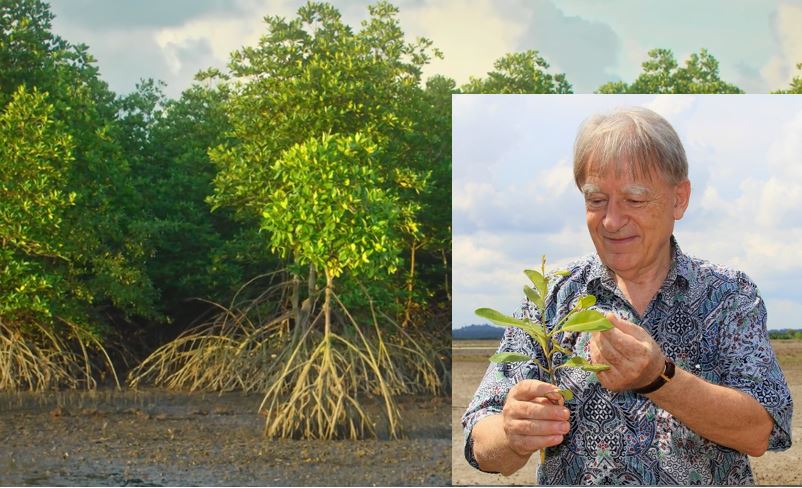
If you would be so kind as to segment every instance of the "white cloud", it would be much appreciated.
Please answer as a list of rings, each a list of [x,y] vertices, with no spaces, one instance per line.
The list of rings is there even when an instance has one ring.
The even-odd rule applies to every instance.
[[[562,159],[555,165],[539,173],[534,182],[539,184],[542,181],[541,189],[546,190],[538,197],[543,200],[562,197],[574,185],[573,178],[573,169],[571,163],[566,159]]]
[[[762,75],[772,89],[787,88],[793,76],[796,64],[802,62],[802,13],[802,4],[784,2],[779,4],[772,20],[772,29],[780,50],[773,55],[760,71]]]
[[[535,265],[542,253],[548,256],[550,269],[594,250],[582,218],[581,198],[574,194],[569,160],[565,153],[566,139],[550,129],[573,133],[576,122],[595,110],[608,111],[617,105],[648,105],[667,116],[683,138],[690,162],[694,196],[688,213],[675,229],[684,252],[746,272],[762,290],[771,318],[782,319],[788,306],[802,309],[802,302],[792,292],[802,287],[802,211],[802,98],[791,96],[699,96],[693,97],[589,97],[544,98],[542,104],[508,100],[520,113],[496,108],[509,119],[494,123],[518,132],[517,125],[528,125],[529,133],[538,135],[512,152],[506,145],[508,138],[484,138],[481,125],[461,124],[461,139],[489,147],[488,154],[503,149],[515,157],[498,158],[490,170],[482,175],[462,176],[455,139],[455,162],[454,211],[455,325],[477,322],[465,310],[485,305],[511,312],[520,303],[521,269]],[[459,192],[469,180],[485,193],[473,200],[469,215],[465,215]],[[472,285],[470,301],[458,299],[457,278]],[[461,270],[460,253],[473,253],[471,269]],[[475,247],[471,249],[456,245],[460,239],[471,239]],[[771,319],[770,327],[798,326]],[[471,221],[471,229],[458,224]],[[472,116],[483,116],[478,108]],[[532,198],[540,188],[540,198]]]
[[[469,76],[483,77],[493,69],[493,62],[505,54],[516,50],[518,38],[523,31],[525,19],[507,18],[499,13],[497,3],[490,0],[447,0],[440,2],[422,2],[416,5],[404,6],[398,15],[406,35],[411,38],[420,36],[429,38],[444,54],[444,60],[435,59],[424,71],[424,77],[436,74],[443,74],[456,80],[458,84],[467,83]]]
[[[800,181],[772,177],[762,184],[756,222],[761,227],[781,228],[788,224],[798,224],[801,219],[797,216],[802,208],[802,186]]]
[[[798,328],[802,327],[802,323],[799,319],[802,315],[802,305],[797,301],[782,299],[776,299],[766,298],[765,301],[768,312],[768,327],[771,329],[794,328]]]
[[[796,116],[791,118],[780,130],[775,140],[771,145],[768,152],[769,157],[768,159],[773,171],[790,174],[799,179],[802,179],[802,111],[799,111]],[[786,95],[783,97],[796,97],[799,95]]]
[[[259,9],[244,16],[234,16],[223,18],[216,16],[208,16],[192,19],[179,26],[162,28],[155,32],[154,38],[162,50],[173,75],[185,71],[185,61],[184,52],[200,42],[208,46],[213,58],[206,60],[206,66],[193,66],[189,69],[194,72],[211,65],[222,66],[228,61],[230,53],[247,45],[255,45],[264,29],[264,25],[261,13],[263,9]]]
[[[644,106],[650,109],[667,119],[671,119],[676,116],[690,109],[694,104],[696,97],[692,95],[657,95],[653,101]]]

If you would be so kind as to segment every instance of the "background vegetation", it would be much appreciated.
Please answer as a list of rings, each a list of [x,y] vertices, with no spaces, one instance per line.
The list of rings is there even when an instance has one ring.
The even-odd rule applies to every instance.
[[[129,381],[190,389],[263,391],[268,418],[296,419],[289,430],[267,421],[271,435],[358,436],[373,430],[358,398],[375,397],[383,402],[391,433],[396,432],[393,398],[400,393],[448,393],[451,295],[451,95],[458,93],[572,93],[570,81],[533,50],[502,56],[490,72],[461,86],[443,75],[422,80],[421,70],[438,51],[428,39],[407,42],[393,6],[382,1],[370,7],[369,17],[357,30],[343,23],[336,8],[326,3],[308,3],[291,20],[267,16],[261,41],[233,52],[226,70],[203,70],[177,100],[164,97],[161,82],[143,79],[132,94],[115,94],[101,78],[87,45],[73,44],[52,33],[50,6],[41,0],[0,1],[0,358],[0,389],[87,387],[117,382],[130,370]],[[599,93],[742,93],[738,87],[719,78],[717,60],[703,48],[679,66],[670,51],[656,48],[633,83],[615,82],[598,87]],[[796,77],[783,93],[802,93],[802,78]]]

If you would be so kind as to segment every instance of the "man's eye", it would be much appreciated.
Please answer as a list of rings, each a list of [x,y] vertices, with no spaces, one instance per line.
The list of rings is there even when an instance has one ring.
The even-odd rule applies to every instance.
[[[636,207],[642,206],[647,202],[644,200],[629,199],[627,200],[629,204]]]
[[[597,208],[598,208],[602,206],[606,203],[606,200],[602,199],[589,199],[588,201],[587,199],[587,203],[590,207]]]

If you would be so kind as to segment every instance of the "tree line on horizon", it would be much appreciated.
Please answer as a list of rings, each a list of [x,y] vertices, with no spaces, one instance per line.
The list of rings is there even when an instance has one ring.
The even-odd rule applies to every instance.
[[[495,62],[493,71],[462,85],[441,74],[422,81],[422,68],[439,53],[430,40],[406,41],[395,6],[382,1],[369,7],[369,17],[357,30],[346,24],[331,4],[309,2],[291,20],[268,15],[260,42],[232,52],[227,68],[199,71],[193,84],[173,100],[164,95],[162,82],[143,79],[131,94],[115,94],[102,79],[88,46],[67,41],[52,32],[53,14],[44,0],[0,2],[0,303],[0,390],[93,387],[100,382],[118,382],[130,370],[129,382],[196,390],[268,391],[264,406],[273,418],[293,421],[266,427],[271,435],[319,437],[360,436],[371,428],[356,398],[369,393],[385,397],[387,418],[397,417],[391,398],[404,393],[448,391],[451,301],[451,95],[461,93],[572,93],[567,76],[552,72],[536,50],[507,54]],[[704,48],[679,67],[670,50],[651,50],[640,75],[632,83],[612,82],[599,87],[598,93],[743,93],[739,88],[718,78],[718,62]],[[783,93],[802,93],[802,77],[797,76]],[[315,414],[286,406],[318,404]],[[325,391],[309,403],[309,391]]]

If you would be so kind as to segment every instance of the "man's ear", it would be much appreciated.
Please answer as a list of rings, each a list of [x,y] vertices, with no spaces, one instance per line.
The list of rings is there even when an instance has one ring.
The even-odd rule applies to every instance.
[[[689,180],[685,179],[674,187],[674,200],[673,215],[675,220],[680,220],[683,216],[688,206],[691,193],[691,185]]]

